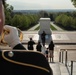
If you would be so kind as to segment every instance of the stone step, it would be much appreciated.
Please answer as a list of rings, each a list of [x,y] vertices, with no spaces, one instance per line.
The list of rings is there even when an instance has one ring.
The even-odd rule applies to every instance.
[[[58,63],[50,63],[50,67],[51,67],[53,71],[53,75],[61,75],[60,67]]]
[[[59,63],[61,74],[62,75],[69,75],[69,73],[66,66],[64,65],[66,64],[60,63]]]
[[[50,67],[51,67],[53,71],[53,75],[69,75],[68,71],[65,65],[64,64],[59,62],[59,52],[55,47],[54,52],[54,63],[50,63]]]
[[[76,75],[76,62],[73,62],[73,74],[71,75]],[[68,61],[67,66],[68,69],[70,74],[71,74],[71,61]]]
[[[61,63],[57,62],[53,63],[50,63],[50,67],[51,67],[53,71],[53,75],[69,75],[69,73],[65,65]]]

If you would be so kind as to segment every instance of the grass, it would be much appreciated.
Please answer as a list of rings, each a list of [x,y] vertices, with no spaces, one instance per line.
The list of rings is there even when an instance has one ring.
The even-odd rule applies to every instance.
[[[50,25],[50,28],[53,30],[57,30],[54,26]]]
[[[50,28],[53,30],[58,30],[56,28],[51,25],[50,24]],[[34,30],[39,30],[40,26],[39,26]]]
[[[39,30],[40,26],[39,26],[34,30]]]

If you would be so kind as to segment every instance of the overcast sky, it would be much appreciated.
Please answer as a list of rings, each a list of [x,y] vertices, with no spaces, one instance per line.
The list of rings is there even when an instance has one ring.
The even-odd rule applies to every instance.
[[[27,10],[25,9],[29,10],[27,9],[33,9],[31,10],[36,9],[74,9],[74,7],[71,1],[72,0],[7,0],[7,3],[13,6],[14,8],[14,10]]]

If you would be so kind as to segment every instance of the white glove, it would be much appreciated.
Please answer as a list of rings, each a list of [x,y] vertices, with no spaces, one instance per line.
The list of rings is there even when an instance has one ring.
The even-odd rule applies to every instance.
[[[10,33],[5,35],[4,38],[4,39],[8,44],[10,47],[14,48],[17,44],[21,43],[18,35],[18,31],[16,27],[11,26],[7,25],[6,26],[5,24],[4,29],[6,29],[10,30]]]

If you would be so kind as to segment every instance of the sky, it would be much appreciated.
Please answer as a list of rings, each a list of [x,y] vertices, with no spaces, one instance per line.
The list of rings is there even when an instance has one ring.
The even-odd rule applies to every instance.
[[[14,8],[14,10],[34,10],[37,9],[35,10],[42,9],[76,9],[73,5],[71,1],[72,0],[7,0],[7,3],[13,6]]]

